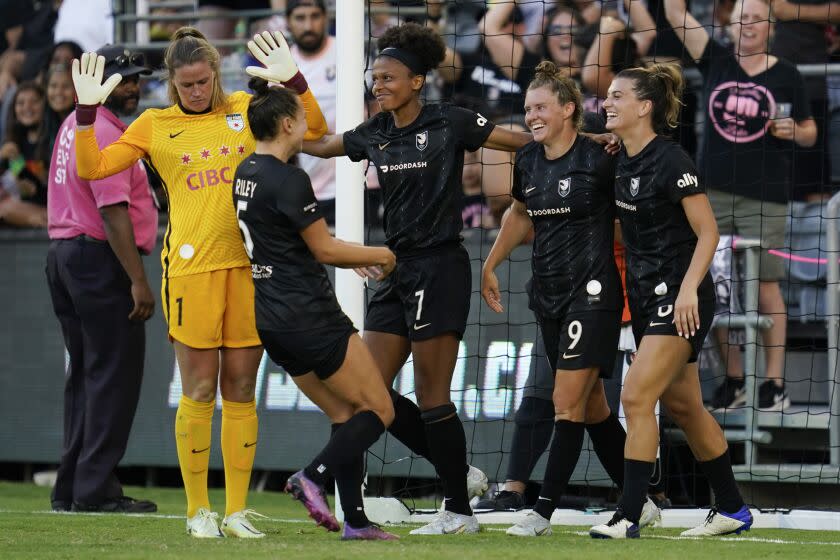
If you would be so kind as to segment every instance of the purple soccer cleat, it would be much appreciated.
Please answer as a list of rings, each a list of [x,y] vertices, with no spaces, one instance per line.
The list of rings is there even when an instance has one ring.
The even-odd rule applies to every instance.
[[[331,512],[324,490],[318,485],[307,477],[302,470],[290,476],[285,487],[285,492],[292,494],[293,498],[300,501],[305,507],[316,524],[325,528],[329,531],[336,532],[340,530],[340,526],[338,522]]]
[[[388,541],[399,540],[399,536],[387,532],[381,529],[381,527],[374,523],[370,523],[366,526],[361,528],[354,528],[345,522],[343,529],[341,540],[377,540]]]

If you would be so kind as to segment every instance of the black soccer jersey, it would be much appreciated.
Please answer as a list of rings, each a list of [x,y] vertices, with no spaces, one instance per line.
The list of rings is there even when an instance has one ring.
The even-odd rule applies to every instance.
[[[252,154],[239,165],[235,174],[233,189],[233,201],[246,250],[251,261],[255,290],[256,328],[277,331],[300,331],[326,326],[342,314],[324,266],[316,261],[299,232],[322,217],[308,176],[300,169],[285,163],[270,155]]]
[[[403,128],[396,128],[392,115],[382,112],[343,135],[345,153],[354,161],[368,159],[375,165],[383,193],[384,215],[383,219],[387,245],[396,253],[418,252],[459,240],[462,227],[461,208],[462,189],[461,180],[465,150],[474,151],[482,145],[495,126],[480,114],[446,104],[430,104],[424,106],[414,122]]]
[[[681,204],[683,197],[705,192],[693,161],[679,145],[659,135],[635,156],[629,158],[624,147],[619,154],[615,183],[616,206],[621,223],[624,244],[626,248],[628,297],[642,307],[660,296],[667,294],[676,296],[693,255],[697,240]]]
[[[532,257],[533,278],[529,290],[531,308],[543,317],[559,317],[570,311],[622,309],[623,301],[620,279],[613,256],[615,207],[613,186],[615,166],[615,158],[605,153],[603,147],[587,137],[578,136],[570,150],[560,158],[548,160],[541,145],[533,141],[517,152],[512,196],[525,204],[535,228]]]

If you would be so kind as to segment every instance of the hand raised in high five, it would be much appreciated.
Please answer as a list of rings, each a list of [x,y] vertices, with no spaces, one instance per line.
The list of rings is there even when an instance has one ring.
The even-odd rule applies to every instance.
[[[250,66],[246,67],[246,73],[265,80],[269,82],[282,83],[300,93],[306,90],[306,86],[301,89],[298,80],[306,84],[292,56],[285,38],[281,32],[277,31],[271,33],[265,31],[254,36],[253,40],[248,42],[249,51],[265,67]]]
[[[116,72],[103,83],[105,57],[94,53],[83,53],[80,60],[75,58],[72,63],[72,77],[76,93],[78,105],[97,105],[103,103],[122,80],[122,76]]]
[[[72,68],[71,72],[77,99],[76,114],[77,125],[82,126],[92,125],[96,117],[96,107],[104,102],[121,81],[123,77],[116,72],[103,83],[105,57],[94,53],[83,53],[80,60],[75,58],[72,62]]]

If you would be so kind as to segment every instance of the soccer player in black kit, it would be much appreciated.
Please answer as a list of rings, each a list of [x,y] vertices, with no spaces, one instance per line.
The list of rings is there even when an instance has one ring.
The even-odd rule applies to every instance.
[[[258,334],[269,356],[292,376],[298,388],[328,415],[333,423],[333,436],[308,467],[290,476],[285,489],[303,503],[316,523],[334,532],[340,528],[329,508],[324,488],[331,476],[336,479],[346,520],[342,536],[343,540],[392,540],[398,538],[369,522],[364,512],[361,489],[364,451],[379,438],[394,418],[392,402],[375,361],[337,301],[323,264],[341,267],[375,267],[377,277],[387,276],[395,266],[395,255],[386,247],[366,247],[337,240],[330,235],[306,173],[286,161],[300,151],[306,129],[303,107],[295,94],[284,88],[268,88],[267,82],[254,78],[250,85],[256,92],[248,106],[248,120],[257,143],[255,151],[238,166],[234,179],[233,202],[247,254],[251,260],[255,291],[255,312]]]
[[[515,536],[543,536],[551,534],[550,518],[578,461],[587,425],[604,424],[592,436],[599,439],[595,446],[603,463],[619,487],[623,485],[622,461],[625,432],[617,418],[610,412],[601,378],[612,374],[621,325],[623,290],[613,255],[615,208],[613,188],[615,161],[598,143],[579,133],[583,118],[581,91],[571,79],[563,76],[554,63],[546,60],[536,67],[536,77],[530,84],[525,97],[525,121],[535,139],[516,153],[512,195],[515,200],[503,219],[501,230],[483,267],[481,292],[486,304],[496,312],[503,312],[496,269],[534,228],[532,263],[533,276],[528,285],[529,305],[537,317],[549,362],[556,374],[553,395],[555,426],[541,491],[535,509],[506,532]],[[658,508],[650,501],[640,524],[651,524],[658,516]]]
[[[739,492],[732,471],[727,442],[718,423],[703,406],[696,359],[712,323],[715,304],[714,286],[708,270],[719,239],[715,218],[693,162],[680,146],[660,134],[676,126],[683,83],[680,67],[668,64],[654,64],[648,68],[623,69],[612,82],[604,106],[607,116],[607,129],[617,134],[623,142],[616,171],[615,194],[627,259],[626,280],[637,354],[627,374],[621,397],[627,420],[623,506],[608,523],[591,528],[590,535],[596,538],[638,538],[640,517],[657,451],[659,430],[654,410],[658,399],[685,434],[689,446],[712,487],[717,503],[701,526],[681,533],[687,536],[718,535],[749,530],[753,519]]]
[[[498,128],[478,113],[446,104],[421,104],[420,95],[427,73],[443,61],[446,46],[434,31],[410,22],[387,30],[378,41],[379,55],[373,64],[373,94],[384,111],[342,135],[325,135],[320,141],[304,143],[304,152],[321,157],[349,156],[354,161],[368,159],[375,165],[383,191],[386,243],[397,255],[397,271],[378,286],[368,305],[364,337],[389,387],[411,352],[413,359],[418,406],[393,390],[395,421],[388,430],[415,453],[431,460],[444,485],[445,507],[430,524],[415,530],[411,534],[475,533],[480,529],[468,502],[466,443],[464,429],[450,397],[450,385],[461,339],[466,328],[471,290],[470,258],[461,244],[461,177],[465,150],[473,151],[483,146],[513,152],[531,141],[531,134]]]

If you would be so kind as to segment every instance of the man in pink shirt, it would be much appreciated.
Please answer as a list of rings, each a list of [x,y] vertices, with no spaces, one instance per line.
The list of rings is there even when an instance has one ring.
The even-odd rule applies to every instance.
[[[70,114],[59,130],[50,165],[48,189],[48,231],[51,242],[47,258],[47,277],[55,313],[59,321],[70,358],[64,389],[64,446],[51,506],[58,511],[153,512],[155,503],[125,497],[114,471],[125,452],[140,392],[145,350],[145,321],[153,315],[155,300],[144,271],[141,254],[149,254],[155,246],[158,217],[144,167],[139,163],[102,181],[80,180],[76,168],[74,133],[76,112]],[[126,127],[116,116],[135,113],[139,99],[139,74],[149,74],[141,55],[133,55],[122,47],[106,46],[98,52],[106,58],[105,77],[118,73],[124,78],[98,110],[95,131],[100,147],[116,141]]]

